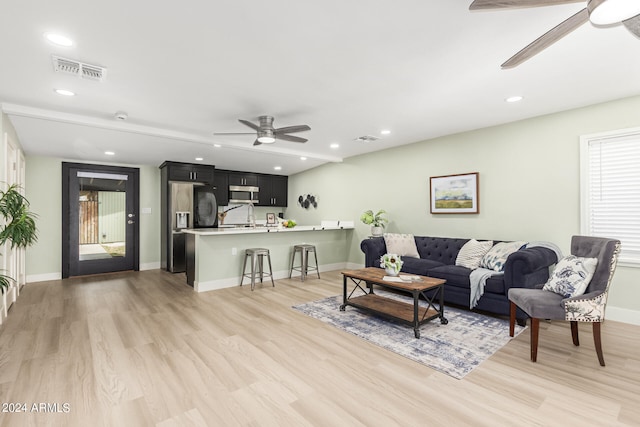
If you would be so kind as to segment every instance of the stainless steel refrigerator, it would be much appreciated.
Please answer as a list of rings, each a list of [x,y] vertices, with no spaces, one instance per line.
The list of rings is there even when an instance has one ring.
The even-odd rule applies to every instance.
[[[210,228],[217,227],[217,204],[213,188],[205,185],[181,182],[170,182],[170,208],[168,219],[170,221],[171,237],[168,242],[169,247],[168,251],[171,255],[167,261],[167,270],[175,273],[186,271],[185,248],[185,235],[182,230],[197,228]]]

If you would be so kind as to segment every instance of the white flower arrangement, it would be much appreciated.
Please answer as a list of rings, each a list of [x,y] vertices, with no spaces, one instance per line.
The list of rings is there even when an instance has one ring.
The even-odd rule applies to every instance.
[[[403,263],[400,256],[396,254],[386,254],[381,257],[380,262],[380,267],[385,269],[388,273],[396,275],[400,273]]]

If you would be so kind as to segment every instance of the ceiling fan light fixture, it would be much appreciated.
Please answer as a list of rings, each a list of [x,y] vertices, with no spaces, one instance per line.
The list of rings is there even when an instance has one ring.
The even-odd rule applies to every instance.
[[[267,143],[265,144],[273,143],[275,142],[275,138],[271,136],[260,136],[256,139],[261,143]]]
[[[640,3],[636,0],[589,0],[587,7],[589,14],[589,18],[592,23],[596,25],[606,25],[615,24],[640,14]]]

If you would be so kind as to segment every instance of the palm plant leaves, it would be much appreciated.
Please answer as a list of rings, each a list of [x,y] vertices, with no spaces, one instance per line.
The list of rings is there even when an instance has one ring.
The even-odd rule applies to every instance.
[[[30,205],[27,199],[20,193],[18,185],[11,185],[5,190],[0,190],[0,217],[3,221],[0,224],[0,248],[7,242],[11,242],[11,250],[17,247],[21,248],[29,246],[37,241],[37,231],[35,222],[36,214],[30,211]],[[0,273],[0,288],[3,294],[7,290],[15,280],[7,275]]]

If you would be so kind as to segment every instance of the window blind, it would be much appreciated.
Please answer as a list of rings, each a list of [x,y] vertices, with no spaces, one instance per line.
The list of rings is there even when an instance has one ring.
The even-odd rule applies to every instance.
[[[587,188],[586,194],[587,202],[583,220],[589,235],[620,239],[622,246],[620,260],[640,264],[640,133],[592,140],[588,141]]]

